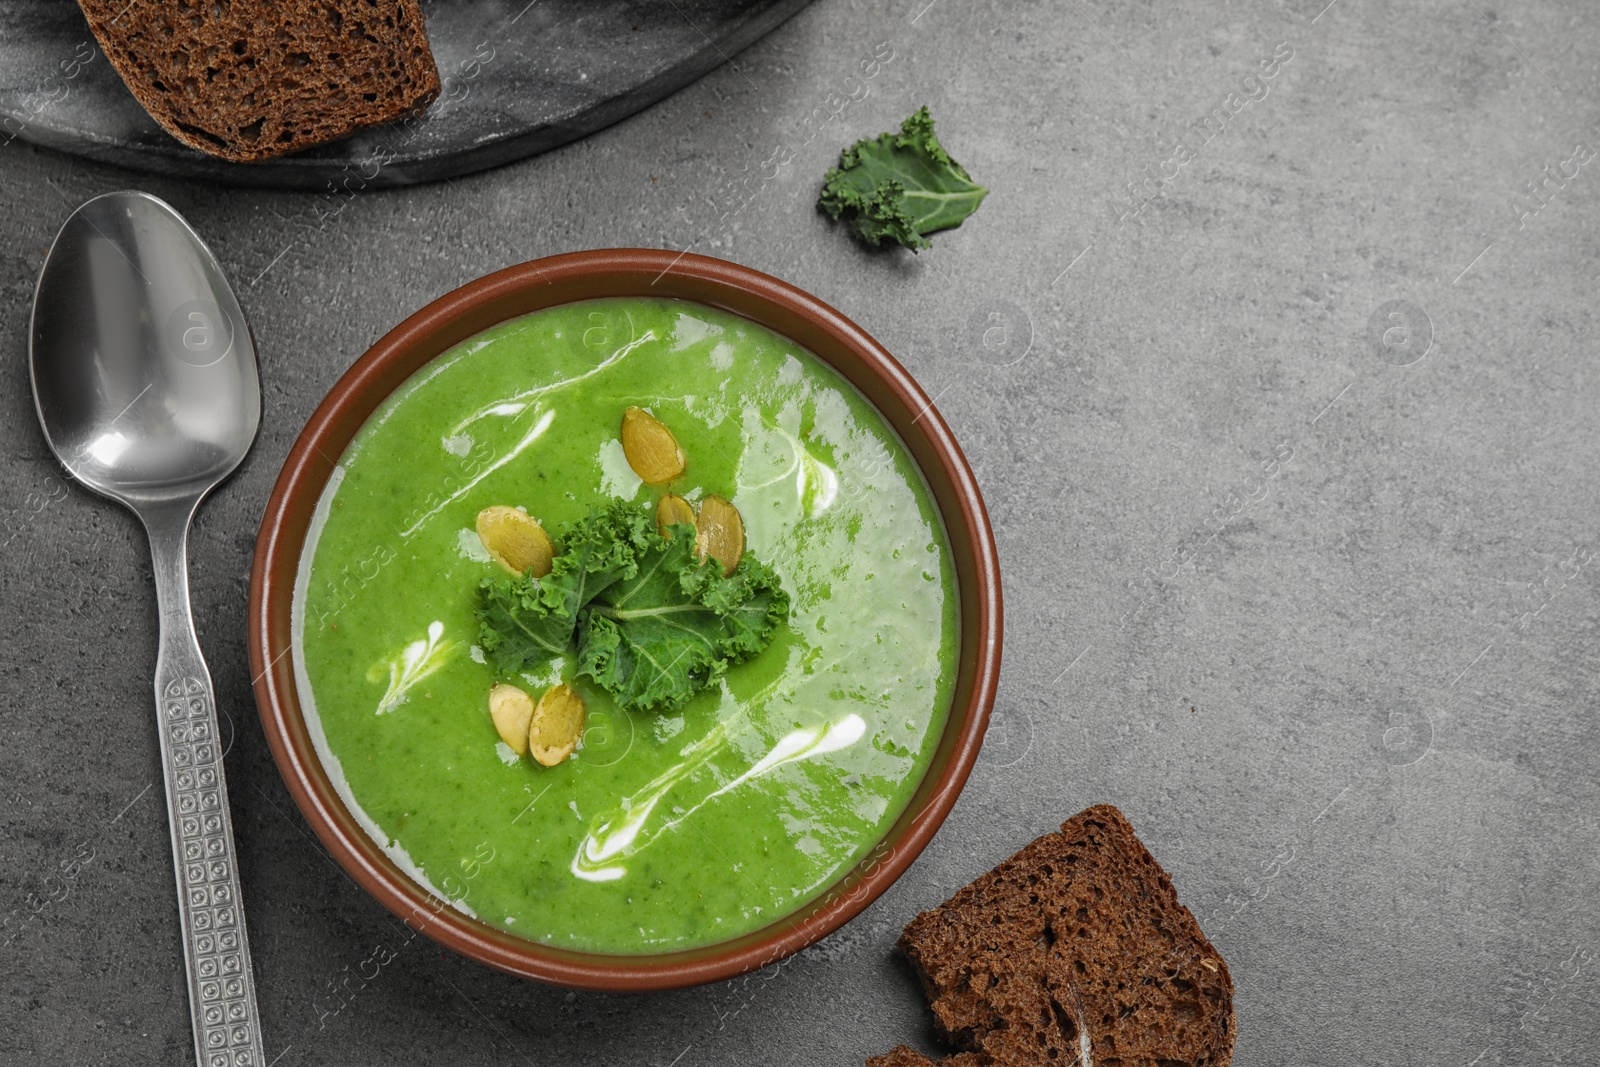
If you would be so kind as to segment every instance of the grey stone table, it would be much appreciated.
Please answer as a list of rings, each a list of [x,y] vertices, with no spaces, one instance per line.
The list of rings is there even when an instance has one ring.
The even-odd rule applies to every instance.
[[[239,287],[262,351],[267,413],[254,455],[201,514],[191,548],[198,624],[235,737],[228,760],[269,1053],[279,1064],[851,1064],[902,1039],[933,1048],[925,1006],[891,944],[901,923],[1083,805],[1110,800],[1126,810],[1232,966],[1238,989],[1240,1067],[1405,1063],[1433,1067],[1592,1063],[1600,1035],[1600,788],[1596,311],[1600,14],[1575,0],[1501,7],[1486,0],[1216,0],[1186,5],[821,0],[721,70],[615,127],[535,159],[450,183],[330,199],[143,179],[14,142],[0,152],[0,515],[4,715],[0,732],[0,1063],[181,1065],[191,1048],[148,687],[155,639],[145,543],[127,514],[64,485],[35,428],[24,363],[26,312],[44,249],[71,205],[135,183],[175,203],[210,240]],[[547,253],[615,244],[685,248],[739,260],[813,290],[872,330],[925,383],[971,456],[992,510],[1008,585],[1006,661],[992,736],[951,819],[908,875],[855,922],[800,956],[745,980],[651,997],[573,994],[504,977],[416,940],[350,882],[310,836],[275,772],[254,713],[244,647],[246,583],[256,524],[282,456],[325,389],[378,335],[424,302],[490,269]],[[978,215],[922,256],[863,252],[812,210],[816,182],[843,142],[888,127],[926,101],[953,152],[993,191]],[[879,44],[894,57],[862,77]]]

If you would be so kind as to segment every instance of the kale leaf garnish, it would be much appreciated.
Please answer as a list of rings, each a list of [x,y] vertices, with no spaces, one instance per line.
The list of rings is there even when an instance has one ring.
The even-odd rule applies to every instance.
[[[790,600],[771,569],[746,552],[729,576],[716,561],[702,562],[695,552],[695,527],[680,524],[658,534],[648,505],[616,501],[593,511],[557,541],[560,547],[548,576],[489,579],[481,583],[480,645],[498,672],[508,675],[568,651],[576,640],[578,666],[627,710],[671,711],[714,682],[730,667],[762,652],[787,617]]]

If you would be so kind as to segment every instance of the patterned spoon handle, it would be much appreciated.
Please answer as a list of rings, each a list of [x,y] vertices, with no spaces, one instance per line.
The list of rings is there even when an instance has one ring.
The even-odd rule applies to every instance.
[[[266,1067],[241,895],[212,683],[192,625],[185,560],[187,523],[178,532],[149,523],[160,614],[160,650],[156,674],[156,692],[163,768],[198,1067]]]

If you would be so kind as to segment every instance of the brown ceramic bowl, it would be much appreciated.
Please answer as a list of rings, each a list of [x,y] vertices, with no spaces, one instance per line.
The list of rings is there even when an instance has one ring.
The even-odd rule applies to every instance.
[[[976,759],[995,694],[1001,651],[1001,590],[996,549],[976,480],[949,430],[921,388],[882,346],[837,310],[791,285],[743,266],[711,258],[656,250],[620,249],[565,254],[507,268],[457,289],[419,311],[382,338],[343,376],[313,414],[283,466],[262,521],[251,578],[249,639],[254,688],[266,735],[284,780],[305,818],[342,867],[383,905],[440,944],[507,972],[565,986],[616,991],[674,988],[728,978],[778,960],[813,943],[858,914],[910,865],[945,818]],[[703,948],[652,955],[609,955],[566,950],[537,943],[467,917],[417,885],[384,854],[347,810],[319,761],[303,719],[291,659],[290,603],[303,543],[316,504],[336,462],[369,415],[405,380],[441,352],[497,323],[539,309],[594,297],[672,296],[732,311],[793,340],[835,368],[877,407],[901,437],[922,470],[948,530],[960,608],[959,668],[949,719],[924,779],[900,819],[860,863],[805,909],[739,938]]]

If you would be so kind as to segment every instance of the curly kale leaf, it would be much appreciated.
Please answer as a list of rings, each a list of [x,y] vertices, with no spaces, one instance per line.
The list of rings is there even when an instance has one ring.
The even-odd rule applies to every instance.
[[[549,575],[537,580],[527,576],[483,582],[479,612],[481,645],[497,670],[506,675],[569,651],[576,635],[578,666],[626,709],[672,710],[720,677],[730,667],[763,651],[788,615],[789,599],[771,569],[746,552],[732,574],[725,576],[717,563],[701,563],[695,553],[695,529],[687,525],[672,526],[665,538],[656,532],[649,507],[616,501],[586,518],[564,537]]]
[[[563,538],[562,551],[553,559],[551,573],[538,580],[527,574],[481,582],[482,598],[478,613],[481,646],[501,674],[515,674],[531,663],[546,661],[569,650],[583,607],[610,584],[636,574],[640,557],[657,538],[647,511],[618,500],[594,510]]]
[[[839,166],[828,171],[818,205],[833,218],[845,220],[860,239],[875,247],[890,239],[914,250],[930,247],[925,235],[957,226],[977,209],[989,190],[971,180],[966,171],[950,157],[936,137],[932,117],[924,105],[903,122],[899,133],[888,133],[858,142],[842,152]]]
[[[676,526],[640,559],[637,574],[609,585],[588,607],[579,633],[579,669],[605,688],[622,707],[672,710],[720,677],[728,668],[761,652],[786,618],[790,601],[771,569],[746,553],[733,573],[725,577],[716,563],[702,564],[695,556],[693,527]]]

